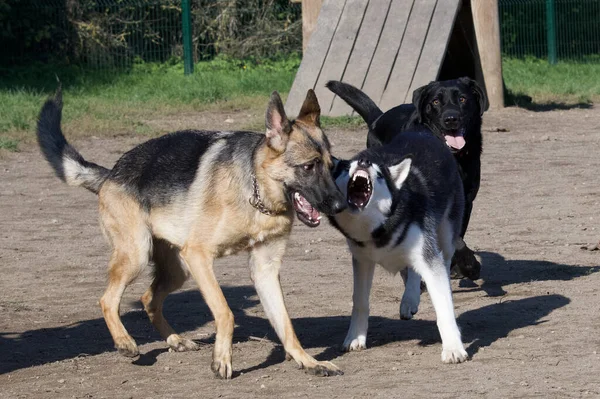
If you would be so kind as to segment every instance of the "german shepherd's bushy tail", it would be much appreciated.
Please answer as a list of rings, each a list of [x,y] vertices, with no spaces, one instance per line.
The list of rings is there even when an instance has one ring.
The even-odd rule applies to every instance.
[[[357,88],[349,84],[338,81],[329,81],[326,85],[327,88],[341,98],[357,112],[365,121],[369,127],[383,114],[380,108],[363,92]]]
[[[88,162],[68,143],[61,130],[62,104],[62,93],[60,85],[53,99],[49,98],[43,106],[39,116],[37,127],[37,133],[38,143],[44,156],[54,170],[56,175],[63,181],[72,186],[81,186],[97,194],[101,186],[108,176],[110,172],[110,170],[96,164]]]

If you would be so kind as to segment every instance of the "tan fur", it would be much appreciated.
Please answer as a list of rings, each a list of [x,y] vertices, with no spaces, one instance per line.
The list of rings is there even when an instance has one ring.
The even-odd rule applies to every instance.
[[[253,194],[247,187],[248,172],[213,162],[224,148],[224,141],[214,143],[203,156],[194,182],[189,189],[173,198],[167,205],[146,210],[120,186],[107,179],[99,191],[101,227],[113,248],[109,269],[109,283],[101,302],[104,317],[119,352],[127,356],[135,356],[139,353],[135,342],[120,321],[119,304],[126,286],[133,281],[152,259],[156,265],[155,280],[141,298],[144,307],[152,323],[173,350],[177,351],[196,350],[199,345],[178,335],[168,323],[162,314],[163,302],[169,293],[181,287],[189,273],[193,276],[215,319],[216,335],[212,366],[216,375],[222,378],[232,378],[232,339],[234,324],[233,316],[213,272],[213,263],[216,258],[243,250],[250,251],[251,274],[267,316],[278,334],[287,352],[302,366],[324,375],[334,373],[339,369],[329,362],[318,362],[304,351],[296,336],[284,303],[279,280],[279,271],[288,238],[292,227],[294,212],[285,196],[284,183],[294,178],[294,170],[285,157],[292,157],[293,164],[300,165],[318,158],[327,165],[331,165],[331,157],[324,145],[324,136],[318,125],[318,104],[308,104],[302,117],[293,127],[290,133],[274,145],[267,140],[256,152],[254,167],[261,197],[266,206],[279,214],[269,216],[250,206],[248,201]],[[317,150],[303,132],[308,133],[316,141],[322,143],[321,151]],[[285,143],[284,151],[277,147]]]

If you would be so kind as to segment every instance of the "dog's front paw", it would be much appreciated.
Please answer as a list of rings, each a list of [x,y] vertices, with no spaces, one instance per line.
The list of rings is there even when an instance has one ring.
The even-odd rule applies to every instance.
[[[215,349],[212,363],[211,368],[217,378],[226,379],[232,379],[232,360],[231,351],[224,351],[219,355]]]
[[[193,341],[182,337],[177,334],[172,334],[167,338],[167,342],[171,349],[176,352],[195,351],[200,349],[199,345]]]
[[[317,362],[316,364],[309,367],[304,367],[307,373],[317,376],[325,377],[329,376],[344,375],[343,371],[338,368],[337,366],[330,362]]]
[[[473,280],[477,280],[480,276],[481,266],[480,262],[476,259],[475,254],[472,250],[465,245],[462,249],[457,249],[454,254],[452,259],[450,276],[454,279],[458,279],[467,278]]]
[[[366,349],[366,335],[360,335],[356,336],[348,334],[343,344],[343,350],[347,352],[353,351],[357,351]]]
[[[139,356],[139,350],[135,342],[131,337],[127,336],[122,338],[115,341],[115,347],[122,356],[133,358]]]
[[[457,348],[452,348],[443,349],[441,357],[443,363],[450,364],[455,364],[464,362],[468,359],[468,355],[462,346]]]
[[[212,365],[211,363],[211,368],[216,377],[222,379],[232,379],[232,364],[230,358],[229,360],[223,359],[219,360],[213,360]]]

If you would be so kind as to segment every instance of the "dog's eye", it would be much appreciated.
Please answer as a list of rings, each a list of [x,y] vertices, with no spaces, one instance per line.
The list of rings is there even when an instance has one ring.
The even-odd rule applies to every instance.
[[[459,102],[461,103],[465,103],[467,100],[465,96],[460,96],[459,98]]]
[[[319,159],[316,159],[312,161],[302,165],[302,168],[306,171],[312,171],[315,167],[320,161]]]
[[[432,104],[437,106],[437,104],[438,106],[440,102],[439,99],[434,99],[432,102]]]

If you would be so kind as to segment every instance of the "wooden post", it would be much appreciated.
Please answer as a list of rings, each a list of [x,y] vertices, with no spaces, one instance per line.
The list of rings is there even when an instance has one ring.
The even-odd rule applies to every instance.
[[[293,0],[294,2],[301,1],[302,3],[302,24],[303,38],[302,47],[304,52],[309,42],[310,37],[316,26],[319,14],[322,4],[324,0]],[[332,1],[337,1],[335,0],[329,0]]]
[[[499,15],[498,0],[471,0],[471,5],[477,45],[490,108],[500,108],[504,107],[504,103],[500,41]]]

